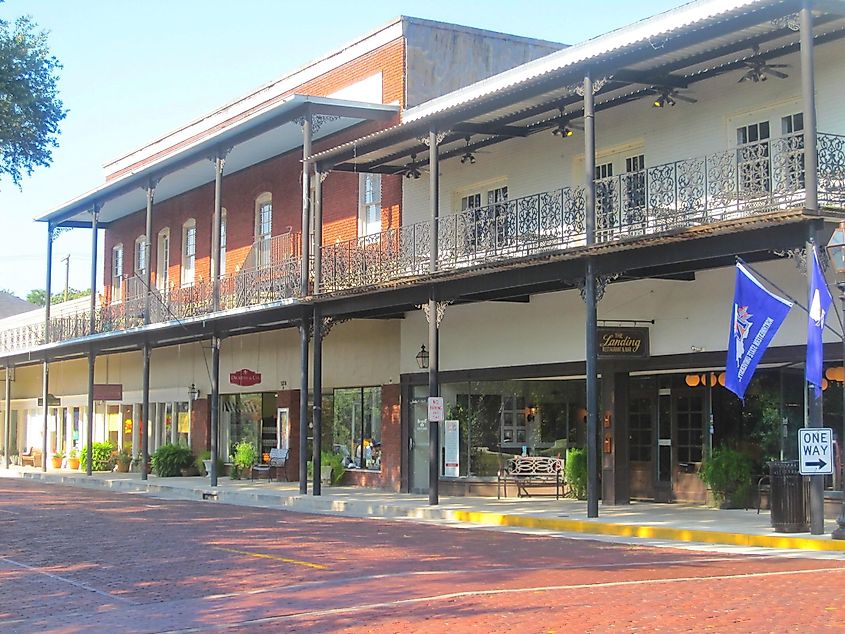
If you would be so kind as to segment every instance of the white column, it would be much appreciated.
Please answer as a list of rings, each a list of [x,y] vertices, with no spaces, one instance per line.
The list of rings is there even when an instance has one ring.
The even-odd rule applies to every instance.
[[[124,411],[123,404],[118,404],[118,425],[117,448],[120,452],[123,448],[123,413]]]
[[[155,418],[153,439],[153,447],[150,453],[154,453],[161,445],[163,421],[166,415],[166,405],[162,403],[155,403]]]
[[[188,422],[187,443],[189,448],[192,448],[192,437],[191,432],[192,424],[193,402],[192,397],[193,396],[189,395],[188,406]]]
[[[73,408],[70,407],[65,409],[66,438],[66,445],[68,454],[74,447],[73,438]]]
[[[140,451],[140,431],[141,423],[140,419],[141,409],[140,404],[135,403],[132,407],[132,456],[134,457],[138,455]]]
[[[177,432],[178,430],[178,403],[174,402],[171,405],[171,421],[170,444],[177,444],[178,438]]]

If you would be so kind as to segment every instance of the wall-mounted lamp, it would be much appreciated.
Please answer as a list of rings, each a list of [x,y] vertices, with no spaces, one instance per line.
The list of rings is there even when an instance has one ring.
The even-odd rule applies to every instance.
[[[417,354],[415,358],[419,368],[422,369],[429,369],[429,353],[426,349],[425,345],[423,344],[420,350]]]
[[[191,401],[195,401],[199,398],[200,394],[200,390],[196,387],[194,383],[193,382],[190,386],[189,390],[189,394]]]

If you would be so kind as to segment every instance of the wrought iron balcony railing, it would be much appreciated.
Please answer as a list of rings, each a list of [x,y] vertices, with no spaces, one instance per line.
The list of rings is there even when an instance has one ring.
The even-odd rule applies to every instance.
[[[596,240],[604,243],[647,236],[803,205],[805,193],[805,160],[802,134],[771,139],[596,180]],[[557,189],[441,216],[436,227],[438,272],[491,264],[585,245],[585,187]],[[432,223],[425,221],[321,248],[322,274],[320,293],[330,293],[412,279],[431,274]],[[220,277],[220,310],[231,310],[298,297],[300,286],[301,233],[288,233],[254,243],[240,270]],[[152,323],[197,317],[213,311],[213,288],[210,280],[201,280],[191,286],[152,290],[150,317]],[[845,135],[818,134],[818,193],[820,205],[845,208]],[[97,307],[94,332],[105,332],[144,325],[145,293],[142,280],[125,279],[121,301]],[[90,335],[89,311],[51,318],[50,343]],[[0,330],[0,350],[20,350],[44,343],[44,323]]]

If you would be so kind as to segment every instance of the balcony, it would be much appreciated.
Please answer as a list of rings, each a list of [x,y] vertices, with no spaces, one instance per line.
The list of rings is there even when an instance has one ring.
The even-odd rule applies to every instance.
[[[597,243],[611,244],[803,206],[805,181],[803,135],[794,134],[595,180]],[[558,252],[585,245],[585,187],[577,186],[543,192],[439,217],[437,224],[437,273],[490,265]],[[322,264],[321,293],[335,293],[398,282],[408,282],[431,273],[432,223],[425,221],[321,248]],[[298,298],[300,283],[301,234],[289,233],[254,243],[240,268],[220,278],[220,309],[226,311]],[[155,323],[188,319],[213,312],[213,287],[207,279],[194,285],[152,291],[150,322]],[[845,208],[845,135],[818,134],[819,204],[831,208]],[[145,287],[142,280],[131,278],[121,287],[124,301],[97,307],[94,333],[138,327],[144,325]],[[0,350],[13,351],[44,344],[44,323],[0,329]],[[51,319],[50,343],[86,336],[90,334],[88,310]]]

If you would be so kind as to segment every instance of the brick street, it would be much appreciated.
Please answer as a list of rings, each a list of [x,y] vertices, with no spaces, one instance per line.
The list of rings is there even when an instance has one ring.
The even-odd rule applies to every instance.
[[[435,525],[299,514],[276,510],[158,499],[139,495],[77,489],[17,480],[0,480],[0,630],[7,632],[166,632],[170,631],[401,632],[457,632],[760,631],[815,631],[844,626],[845,560],[696,552],[487,530],[463,530]]]

